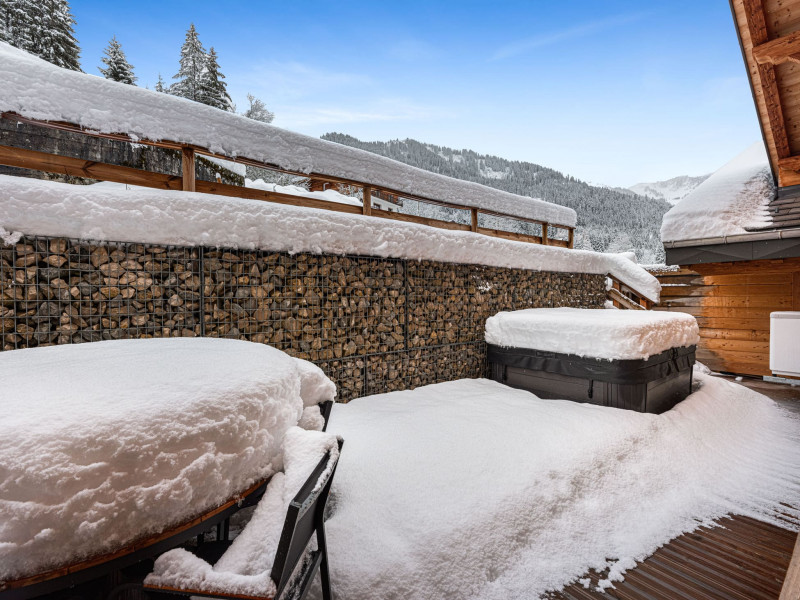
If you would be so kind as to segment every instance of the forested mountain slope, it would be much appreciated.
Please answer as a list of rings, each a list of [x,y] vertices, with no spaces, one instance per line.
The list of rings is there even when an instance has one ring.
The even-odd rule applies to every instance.
[[[576,233],[576,247],[606,252],[635,251],[641,263],[663,262],[664,255],[659,235],[662,218],[671,205],[665,201],[622,192],[606,187],[593,186],[552,169],[528,162],[513,161],[490,155],[482,155],[470,150],[459,150],[427,144],[411,139],[382,142],[364,142],[345,134],[327,133],[323,139],[366,150],[414,166],[456,178],[472,181],[518,194],[534,197],[573,208],[578,213],[578,229]]]

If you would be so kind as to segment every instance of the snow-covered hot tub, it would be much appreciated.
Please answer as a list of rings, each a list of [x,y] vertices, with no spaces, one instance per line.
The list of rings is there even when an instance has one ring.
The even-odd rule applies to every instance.
[[[697,322],[690,314],[631,310],[554,308],[501,312],[486,321],[486,339],[492,379],[508,385],[528,390],[543,398],[559,398],[657,414],[668,410],[691,393],[692,371],[699,334]]]

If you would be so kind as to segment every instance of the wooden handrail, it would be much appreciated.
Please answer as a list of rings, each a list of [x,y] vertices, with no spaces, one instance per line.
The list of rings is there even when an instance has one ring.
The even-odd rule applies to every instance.
[[[641,293],[635,290],[612,275],[608,273],[607,277],[612,281],[612,286],[607,292],[608,299],[613,302],[615,308],[649,310],[655,304]]]
[[[469,230],[487,235],[541,244],[570,248],[574,247],[574,227],[451,203],[407,193],[377,185],[314,172],[304,173],[284,169],[276,165],[242,157],[230,158],[202,147],[165,140],[135,139],[124,133],[105,133],[87,129],[71,123],[32,119],[13,112],[3,112],[0,116],[4,119],[88,136],[153,146],[166,149],[179,150],[182,154],[182,176],[177,178],[158,173],[91,161],[87,161],[5,146],[0,147],[0,164],[43,171],[144,186],[195,191],[217,192],[209,190],[205,182],[195,181],[195,155],[209,156],[232,162],[302,177],[306,177],[335,184],[362,188],[365,200],[358,212],[367,215],[398,219],[398,212],[388,216],[385,211],[373,211],[369,200],[374,192],[454,209],[471,211],[471,226],[462,227],[457,224],[437,219],[417,217],[412,221],[438,227]],[[540,225],[542,229],[542,236],[529,235],[478,227],[478,214],[500,217]],[[559,240],[548,237],[548,227],[567,230],[568,240]],[[342,212],[336,202],[316,201],[314,207]],[[301,206],[311,206],[304,197],[278,194],[296,200],[291,203]],[[252,198],[250,193],[233,194],[228,190],[224,195]],[[250,189],[237,186],[227,186],[242,190]],[[261,195],[259,199],[276,201]],[[177,181],[179,187],[173,188],[173,181]]]

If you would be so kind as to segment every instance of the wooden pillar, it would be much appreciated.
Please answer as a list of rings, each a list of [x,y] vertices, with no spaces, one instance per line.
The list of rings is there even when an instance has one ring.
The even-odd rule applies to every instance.
[[[186,146],[182,148],[182,187],[183,191],[195,191],[195,153],[193,148]]]
[[[476,232],[478,231],[478,220],[479,210],[476,208],[471,208],[471,231]]]
[[[365,215],[372,215],[371,191],[371,187],[367,186],[363,186],[363,206],[362,213]]]
[[[542,244],[545,245],[549,245],[548,230],[548,223],[543,221],[542,226]]]
[[[568,227],[568,247],[572,249],[573,247],[574,249],[574,228],[570,227],[569,229]]]

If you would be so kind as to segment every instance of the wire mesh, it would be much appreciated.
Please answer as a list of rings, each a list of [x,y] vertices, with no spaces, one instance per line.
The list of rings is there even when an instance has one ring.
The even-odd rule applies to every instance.
[[[315,361],[338,384],[340,400],[464,377],[480,377],[486,372],[483,332],[486,318],[502,310],[558,305],[600,306],[606,297],[604,276],[557,273],[377,257],[298,254],[253,250],[179,247],[28,237],[13,245],[0,246],[0,329],[3,350],[126,338],[189,336],[223,337],[270,344],[296,357]]]

